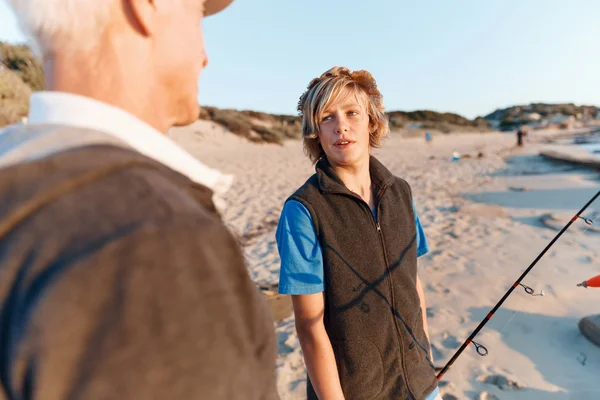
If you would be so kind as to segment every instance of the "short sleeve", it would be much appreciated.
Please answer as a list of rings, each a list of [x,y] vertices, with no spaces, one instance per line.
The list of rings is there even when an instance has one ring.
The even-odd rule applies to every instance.
[[[413,209],[415,217],[416,231],[417,256],[418,258],[424,255],[430,251],[430,248],[418,215],[414,201],[413,202]]]
[[[296,295],[317,293],[325,291],[322,250],[316,234],[311,215],[307,208],[298,201],[290,200],[285,203],[282,211],[276,233],[276,239],[280,260],[280,270],[279,293]]]

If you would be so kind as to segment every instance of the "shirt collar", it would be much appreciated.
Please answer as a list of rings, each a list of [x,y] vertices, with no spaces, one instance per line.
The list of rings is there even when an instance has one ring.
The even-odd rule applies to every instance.
[[[223,209],[225,205],[222,197],[229,189],[233,181],[233,176],[224,174],[205,165],[182,148],[166,135],[124,110],[88,97],[62,92],[39,91],[32,94],[30,100],[30,109],[27,124],[41,123],[58,124],[96,130],[114,136],[137,151],[188,177],[192,180],[209,188],[215,193],[214,200],[217,208]]]
[[[316,162],[315,168],[320,189],[325,192],[333,193],[350,194],[352,193],[346,186],[327,159],[325,155]],[[369,171],[371,180],[377,189],[376,194],[393,184],[395,179],[394,175],[379,161],[374,156],[370,155],[369,158]]]

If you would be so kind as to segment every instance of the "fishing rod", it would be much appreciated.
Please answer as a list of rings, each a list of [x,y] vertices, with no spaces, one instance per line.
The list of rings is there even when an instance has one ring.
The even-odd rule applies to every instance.
[[[484,319],[471,334],[437,375],[437,380],[439,381],[462,353],[469,344],[473,344],[477,352],[480,356],[487,356],[488,352],[487,348],[473,340],[475,337],[489,321],[506,300],[519,285],[523,287],[527,294],[531,295],[535,295],[533,289],[521,283],[521,282],[538,262],[570,226],[580,218],[588,225],[592,225],[593,221],[588,218],[581,217],[581,215],[600,195],[600,191],[598,191],[585,205],[562,229],[552,240],[515,282],[487,315]],[[586,286],[588,281],[585,281]],[[543,291],[542,293],[538,295],[543,295]],[[582,282],[581,286],[584,286]]]

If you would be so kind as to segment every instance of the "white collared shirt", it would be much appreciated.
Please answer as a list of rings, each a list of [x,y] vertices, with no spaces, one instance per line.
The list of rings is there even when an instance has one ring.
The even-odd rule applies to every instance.
[[[88,97],[62,92],[40,91],[32,94],[30,100],[30,109],[27,124],[56,124],[95,130],[111,135],[115,137],[137,151],[188,177],[192,180],[209,188],[214,192],[213,202],[222,211],[225,205],[222,197],[231,186],[233,179],[233,175],[226,175],[205,165],[182,148],[166,135],[124,110]]]

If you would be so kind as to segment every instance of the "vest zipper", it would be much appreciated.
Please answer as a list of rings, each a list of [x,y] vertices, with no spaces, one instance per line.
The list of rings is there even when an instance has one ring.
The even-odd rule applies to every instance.
[[[390,301],[392,309],[390,311],[396,329],[397,337],[402,359],[402,369],[404,376],[406,387],[408,392],[412,397],[412,391],[407,376],[405,362],[406,359],[402,340],[401,329],[395,316],[393,310],[395,310],[395,298],[392,280],[392,275],[390,268],[382,229],[379,222],[372,213],[369,206],[363,199],[363,203],[367,206],[369,212],[373,218],[380,240],[381,246],[383,252],[386,271],[388,276],[387,280],[391,298]],[[380,214],[379,201],[376,207],[376,212],[377,218]],[[382,198],[385,190],[380,194]]]
[[[373,214],[368,204],[361,198],[355,196],[358,200],[364,204],[372,218],[371,218],[374,223],[379,236],[385,264],[385,268],[388,276],[387,280],[391,297],[390,302],[392,307],[392,316],[397,333],[402,354],[403,359],[404,361],[404,350],[402,344],[402,339],[396,316],[393,313],[394,308],[395,310],[395,299],[393,287],[391,280],[392,278],[384,239],[383,232],[381,228],[380,224],[376,218]],[[380,202],[376,206],[376,215],[379,216],[380,212],[379,208]],[[384,188],[381,195],[382,198],[385,191]]]

